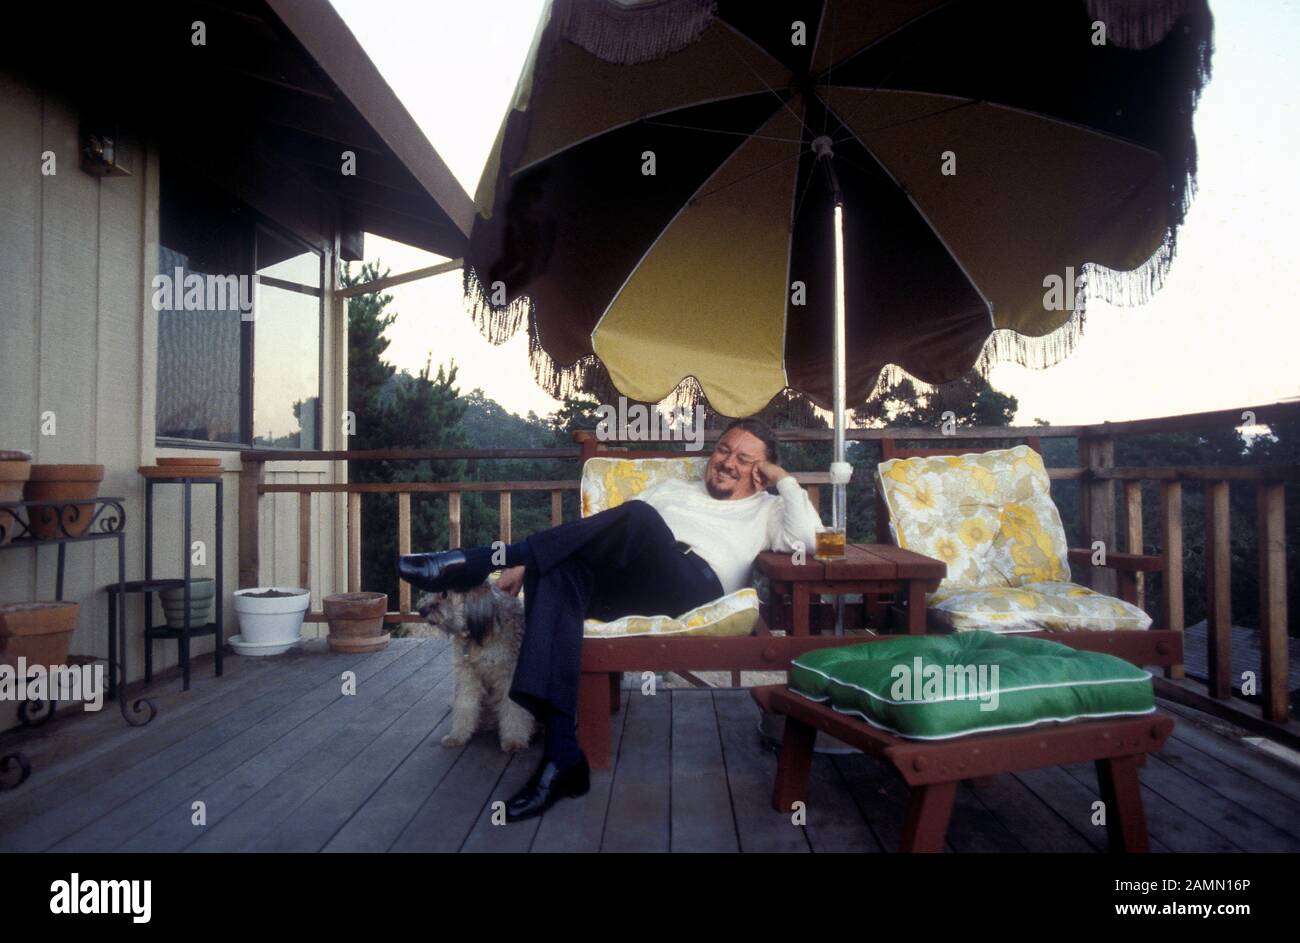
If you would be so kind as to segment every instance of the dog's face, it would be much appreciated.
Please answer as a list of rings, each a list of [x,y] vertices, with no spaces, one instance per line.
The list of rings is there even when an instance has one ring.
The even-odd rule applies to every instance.
[[[418,610],[432,628],[442,635],[453,640],[467,638],[481,645],[491,629],[495,615],[494,588],[489,582],[464,592],[443,592],[431,594],[422,600]]]

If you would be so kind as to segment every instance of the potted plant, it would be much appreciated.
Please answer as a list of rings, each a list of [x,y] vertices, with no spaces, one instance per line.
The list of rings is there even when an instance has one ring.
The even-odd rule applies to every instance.
[[[60,503],[96,498],[105,470],[104,465],[76,464],[33,464],[24,491],[27,501],[47,500]],[[41,539],[80,535],[87,529],[94,512],[93,504],[59,506],[52,504],[29,506],[30,523],[33,534]],[[60,528],[60,514],[63,522]]]
[[[241,654],[266,655],[285,652],[302,638],[301,630],[305,614],[310,604],[309,589],[298,588],[256,587],[237,591],[234,595],[234,605],[240,627],[240,634],[230,639],[233,648]]]
[[[25,658],[28,665],[56,666],[66,663],[72,633],[76,630],[79,618],[79,603],[59,601],[33,601],[0,604],[0,656],[16,664],[19,657]]]
[[[0,502],[23,500],[24,487],[30,475],[31,463],[31,453],[18,450],[0,450]],[[0,546],[9,543],[16,529],[14,514],[7,510],[0,510]]]
[[[339,593],[324,598],[324,612],[329,624],[328,644],[331,650],[356,653],[379,651],[386,647],[390,639],[390,633],[383,630],[385,614],[387,610],[387,594],[375,592]]]
[[[190,584],[190,629],[198,628],[207,624],[215,592],[215,581],[210,578],[194,578]],[[168,627],[180,629],[185,626],[184,584],[161,590],[159,594]]]

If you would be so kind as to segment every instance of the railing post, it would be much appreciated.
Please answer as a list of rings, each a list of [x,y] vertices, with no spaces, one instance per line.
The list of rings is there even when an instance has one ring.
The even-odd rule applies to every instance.
[[[1164,567],[1162,575],[1162,616],[1163,628],[1181,632],[1185,630],[1183,571],[1183,535],[1182,482],[1176,481],[1161,481],[1160,491],[1161,507],[1161,545],[1164,556]],[[1181,679],[1185,677],[1184,666],[1180,664],[1166,668],[1166,676],[1171,679]]]
[[[1268,721],[1285,723],[1288,715],[1288,662],[1285,503],[1284,484],[1280,482],[1261,482],[1257,488],[1260,604],[1260,621],[1263,685],[1263,715]]]
[[[1125,481],[1124,488],[1126,513],[1127,549],[1129,553],[1141,555],[1144,551],[1142,481]],[[1145,573],[1139,572],[1135,574],[1136,605],[1145,610]]]
[[[258,488],[264,481],[265,471],[264,462],[243,458],[240,471],[238,502],[239,524],[238,549],[239,557],[238,588],[251,588],[259,585],[260,571],[259,542],[259,524],[260,496]]]
[[[406,555],[411,553],[411,495],[407,492],[398,493],[399,529],[398,539],[399,547],[399,555]],[[398,611],[402,613],[410,613],[411,597],[411,585],[404,579],[399,581],[399,592]]]
[[[357,492],[348,492],[348,592],[355,593],[360,591],[361,562],[361,494]]]
[[[562,522],[562,492],[558,490],[553,490],[550,492],[551,498],[551,526],[559,526]]]
[[[461,546],[461,492],[448,492],[449,531],[449,548],[456,548]]]
[[[300,492],[298,498],[298,578],[300,587],[310,590],[311,536],[311,492]]]
[[[508,544],[512,541],[511,530],[511,492],[504,491],[499,494],[499,539],[503,542]]]
[[[1094,477],[1097,471],[1114,467],[1114,439],[1108,436],[1100,437],[1079,437],[1079,464],[1088,468],[1088,477],[1080,483],[1080,505],[1082,530],[1085,546],[1090,549],[1094,541],[1102,541],[1108,553],[1117,551],[1114,480]],[[1114,572],[1102,567],[1091,567],[1088,583],[1095,591],[1113,596],[1118,593],[1118,583]]]
[[[1232,627],[1230,586],[1231,564],[1229,498],[1229,485],[1227,481],[1206,482],[1205,495],[1206,538],[1205,547],[1207,603],[1207,621],[1209,692],[1215,698],[1226,699],[1232,696],[1231,649],[1231,631]]]

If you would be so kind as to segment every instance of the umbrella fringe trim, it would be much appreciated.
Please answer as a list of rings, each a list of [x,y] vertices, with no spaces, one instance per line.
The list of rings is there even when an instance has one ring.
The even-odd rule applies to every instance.
[[[559,11],[559,29],[562,36],[603,61],[616,64],[635,64],[659,59],[676,52],[696,41],[713,20],[716,12],[716,0],[660,0],[633,7],[623,7],[609,0],[562,0],[563,5]]]

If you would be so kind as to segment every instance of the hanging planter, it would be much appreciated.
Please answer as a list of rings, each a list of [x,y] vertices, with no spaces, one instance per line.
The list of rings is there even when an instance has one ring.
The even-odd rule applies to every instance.
[[[212,603],[215,593],[215,581],[210,578],[197,578],[190,581],[190,623],[191,630],[204,626],[208,623]],[[159,594],[167,623],[170,628],[183,629],[185,624],[185,616],[184,585],[161,590]]]
[[[16,665],[19,657],[25,658],[27,665],[57,666],[66,663],[72,634],[77,629],[79,618],[79,603],[58,601],[33,601],[0,604],[0,658]]]
[[[30,476],[31,464],[31,454],[26,452],[0,450],[0,502],[17,501],[23,500],[25,484]],[[9,543],[17,529],[16,519],[13,513],[7,510],[0,510],[0,546]]]
[[[389,632],[384,631],[384,616],[387,610],[387,594],[375,592],[337,594],[325,597],[323,604],[325,614],[329,624],[328,644],[332,651],[357,653],[379,651],[386,647],[391,637]]]
[[[26,500],[59,502],[63,505],[34,505],[28,508],[32,533],[39,539],[49,539],[67,536],[78,536],[85,532],[94,514],[94,503],[70,505],[63,502],[95,499],[105,472],[104,465],[76,464],[36,464],[31,466],[30,475],[24,490]]]
[[[310,591],[302,588],[259,587],[240,590],[234,594],[234,605],[240,627],[240,634],[229,639],[233,648],[241,654],[258,655],[280,654],[301,641],[304,616],[310,604]]]

